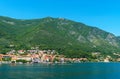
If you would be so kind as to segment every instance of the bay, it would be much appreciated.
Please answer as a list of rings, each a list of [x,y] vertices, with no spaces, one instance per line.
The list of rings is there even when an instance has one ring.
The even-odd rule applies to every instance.
[[[120,79],[120,63],[74,63],[72,64],[0,64],[0,79]]]

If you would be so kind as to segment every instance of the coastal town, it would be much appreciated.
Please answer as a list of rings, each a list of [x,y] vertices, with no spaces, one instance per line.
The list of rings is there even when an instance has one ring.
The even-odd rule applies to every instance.
[[[26,63],[59,63],[74,62],[87,61],[87,58],[65,58],[65,56],[64,55],[60,55],[54,50],[41,50],[35,49],[37,50],[21,50],[15,51],[17,50],[10,50],[12,51],[5,53],[7,54],[0,54],[0,63],[17,63],[21,64]]]
[[[0,64],[5,63],[17,63],[21,64],[26,63],[74,63],[89,62],[117,62],[115,61],[120,62],[120,58],[117,58],[115,59],[108,55],[105,57],[104,57],[98,52],[94,52],[90,55],[94,58],[93,59],[85,58],[70,58],[63,56],[65,55],[60,55],[57,51],[53,50],[43,50],[35,49],[32,49],[28,50],[19,50],[15,51],[17,50],[12,50],[8,52],[5,54],[0,54]],[[114,53],[113,54],[113,55],[118,56],[120,56],[120,54]]]

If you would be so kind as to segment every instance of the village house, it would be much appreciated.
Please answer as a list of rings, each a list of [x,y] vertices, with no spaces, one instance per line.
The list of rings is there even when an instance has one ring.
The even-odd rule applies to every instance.
[[[41,58],[41,62],[52,62],[54,59],[54,55],[43,54],[43,56]]]
[[[105,58],[104,61],[105,62],[109,62],[109,58]]]
[[[118,58],[117,61],[120,62],[120,58]]]
[[[17,57],[16,55],[15,55],[11,55],[11,61],[15,61],[16,63]]]
[[[40,62],[40,58],[39,54],[32,54],[31,56],[33,64],[34,63],[39,63]]]
[[[6,55],[0,54],[0,61],[13,61],[17,59],[18,58],[14,55]]]
[[[15,60],[21,60],[32,61],[32,60],[31,56],[17,56],[17,59]]]
[[[11,61],[11,56],[9,55],[2,55],[2,61]]]
[[[24,54],[25,52],[25,50],[18,50],[19,55],[20,54]]]

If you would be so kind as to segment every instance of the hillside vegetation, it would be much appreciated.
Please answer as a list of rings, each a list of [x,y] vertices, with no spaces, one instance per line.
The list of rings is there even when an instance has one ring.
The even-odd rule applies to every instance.
[[[110,54],[116,52],[120,52],[120,37],[116,37],[116,36],[110,33],[100,29],[96,27],[89,26],[82,23],[69,20],[62,18],[56,18],[48,17],[40,19],[23,20],[19,19],[15,19],[7,17],[0,16],[0,53],[4,53],[12,49],[17,49],[15,50],[24,49],[29,49],[32,47],[39,47],[39,49],[52,49],[56,50],[61,54],[63,54],[69,57],[74,57],[87,56],[92,52],[99,52],[102,54]]]

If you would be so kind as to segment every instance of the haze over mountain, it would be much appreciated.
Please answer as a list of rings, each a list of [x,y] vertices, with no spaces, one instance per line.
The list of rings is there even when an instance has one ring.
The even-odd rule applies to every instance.
[[[116,37],[116,36],[110,33],[100,29],[96,27],[89,26],[85,24],[62,18],[56,18],[48,17],[40,19],[35,19],[25,20],[9,18],[9,17],[0,16],[0,51],[1,53],[13,49],[29,49],[32,47],[38,46],[41,49],[53,49],[58,51],[63,54],[68,55],[72,55],[73,51],[75,55],[82,53],[99,52],[103,53],[104,54],[110,54],[116,52],[120,52],[120,37]],[[12,47],[10,46],[13,45]]]

